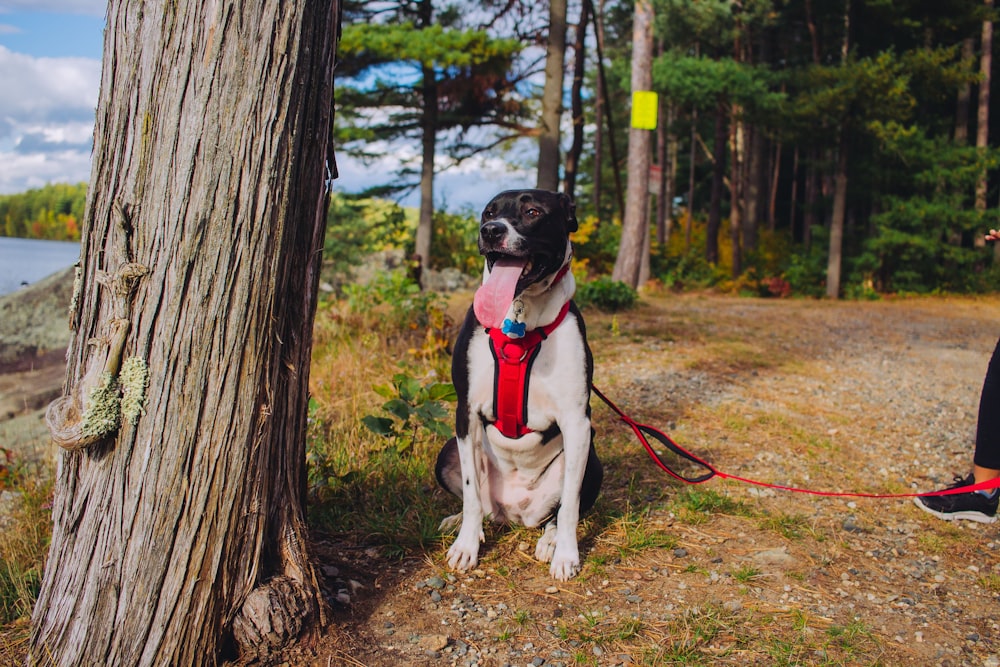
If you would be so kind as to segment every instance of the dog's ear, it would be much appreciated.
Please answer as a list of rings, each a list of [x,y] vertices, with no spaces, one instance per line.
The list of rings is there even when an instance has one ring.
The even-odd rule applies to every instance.
[[[567,231],[572,232],[577,231],[579,226],[575,213],[575,202],[566,193],[559,193],[559,202],[566,212]]]

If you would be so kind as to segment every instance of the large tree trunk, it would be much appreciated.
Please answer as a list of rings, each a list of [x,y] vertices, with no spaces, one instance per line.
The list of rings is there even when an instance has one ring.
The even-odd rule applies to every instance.
[[[612,275],[612,279],[624,282],[634,288],[638,286],[643,263],[649,261],[647,240],[649,235],[648,213],[649,205],[649,173],[651,161],[652,135],[650,130],[629,127],[628,170],[625,212],[619,249]],[[636,0],[633,31],[631,88],[633,92],[650,90],[652,85],[653,9],[650,0]]]
[[[560,122],[562,111],[564,68],[567,26],[567,0],[550,0],[550,10],[549,31],[546,54],[545,77],[542,102],[542,124],[539,139],[539,151],[537,181],[537,188],[554,191],[558,189],[560,157]]]
[[[68,353],[67,396],[49,407],[50,426],[67,450],[60,455],[53,509],[53,534],[44,580],[34,614],[29,663],[66,665],[209,665],[231,656],[234,647],[246,658],[266,654],[324,620],[322,602],[307,554],[303,508],[307,386],[321,249],[325,228],[325,184],[331,144],[334,43],[339,24],[338,2],[131,2],[112,0],[109,11],[77,296],[70,318],[76,332]],[[94,384],[105,387],[103,395],[88,391]]]

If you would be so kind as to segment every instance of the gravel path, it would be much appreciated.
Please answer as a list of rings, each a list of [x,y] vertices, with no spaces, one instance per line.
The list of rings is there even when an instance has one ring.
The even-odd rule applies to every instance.
[[[312,647],[289,654],[289,664],[438,665],[811,664],[1000,665],[998,527],[944,522],[916,509],[910,500],[810,496],[717,479],[693,488],[671,481],[654,469],[608,410],[594,403],[599,447],[607,472],[602,500],[581,527],[582,575],[569,583],[554,583],[533,556],[534,531],[489,529],[478,570],[457,576],[445,569],[442,546],[399,562],[385,562],[375,551],[320,539],[317,545],[335,611],[334,627]],[[921,299],[855,303],[653,295],[638,310],[617,316],[587,315],[596,362],[595,382],[638,420],[657,425],[726,472],[769,482],[833,491],[900,493],[935,490],[969,469],[979,391],[988,358],[1000,330],[1000,299]]]

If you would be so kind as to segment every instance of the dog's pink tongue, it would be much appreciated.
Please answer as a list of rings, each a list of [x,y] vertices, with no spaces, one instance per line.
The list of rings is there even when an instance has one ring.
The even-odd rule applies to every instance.
[[[516,285],[528,260],[513,258],[503,258],[496,261],[486,281],[475,293],[473,307],[477,318],[482,325],[489,328],[501,328],[506,314],[515,296]]]

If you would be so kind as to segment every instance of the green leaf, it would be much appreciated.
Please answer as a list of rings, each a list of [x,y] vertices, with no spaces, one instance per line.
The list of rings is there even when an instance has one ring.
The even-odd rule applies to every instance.
[[[415,410],[416,415],[425,423],[431,421],[444,418],[448,416],[448,412],[440,403],[434,402],[429,402],[418,406]]]
[[[401,374],[394,375],[394,383],[397,388],[399,397],[411,404],[417,396],[421,388],[419,381],[409,375]]]
[[[394,388],[387,385],[374,385],[373,390],[378,394],[384,398],[392,398],[396,396],[396,392]]]
[[[446,438],[452,436],[454,432],[453,428],[450,424],[440,421],[435,420],[424,424],[427,429],[436,435]]]
[[[433,383],[427,387],[427,395],[429,400],[441,400],[451,402],[457,401],[457,395],[453,383]]]
[[[382,408],[402,421],[406,422],[412,413],[410,406],[404,401],[400,399],[393,399],[383,404]]]
[[[364,425],[375,434],[385,437],[391,437],[395,435],[394,423],[391,419],[369,415],[365,415],[361,420]]]

